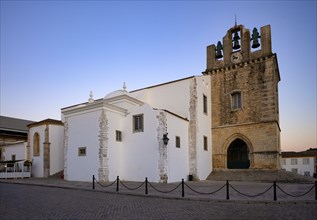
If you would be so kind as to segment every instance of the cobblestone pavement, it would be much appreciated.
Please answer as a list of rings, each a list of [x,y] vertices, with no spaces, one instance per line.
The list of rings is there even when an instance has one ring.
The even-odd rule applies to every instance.
[[[317,213],[317,203],[313,201],[306,201],[292,202],[288,201],[280,202],[256,202],[230,201],[225,200],[221,201],[211,200],[206,201],[194,199],[186,199],[166,198],[150,196],[131,195],[92,190],[49,187],[45,187],[37,185],[4,183],[3,180],[0,184],[0,220],[23,219],[121,219],[216,219],[316,219]]]

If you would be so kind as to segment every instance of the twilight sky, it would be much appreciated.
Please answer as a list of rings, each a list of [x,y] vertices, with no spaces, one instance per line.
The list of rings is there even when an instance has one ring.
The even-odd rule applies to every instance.
[[[129,91],[194,75],[200,75],[206,68],[206,47],[211,44],[216,44],[234,24],[234,18],[236,13],[238,24],[242,24],[251,31],[255,27],[259,28],[270,23],[272,34],[272,49],[277,55],[281,79],[279,90],[281,141],[282,150],[291,150],[300,151],[317,145],[316,128],[317,121],[316,114],[316,1],[150,1],[1,1],[1,30],[0,115],[37,121],[49,118],[60,119],[60,108],[88,101],[90,91],[92,91],[95,99],[102,98],[108,93],[122,88],[124,80]]]

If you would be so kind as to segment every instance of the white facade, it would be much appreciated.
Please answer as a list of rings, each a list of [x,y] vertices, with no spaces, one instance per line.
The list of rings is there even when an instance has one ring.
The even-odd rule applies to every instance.
[[[29,141],[30,153],[29,157],[32,162],[32,176],[37,177],[47,177],[63,170],[64,166],[63,161],[64,163],[64,128],[62,122],[50,119],[49,119],[38,122],[29,125]],[[35,147],[35,138],[38,134],[39,140],[39,149],[37,154]],[[48,157],[44,157],[45,151],[45,146],[47,146],[49,150],[47,151]],[[45,165],[46,167],[47,170],[45,170]],[[44,164],[47,162],[47,165]]]
[[[2,163],[0,163],[0,179],[15,178],[21,178],[30,177],[30,171],[28,168],[24,167],[24,163],[27,159],[27,142],[22,141],[7,145],[1,147],[1,159]]]
[[[27,158],[27,150],[26,145],[27,147],[27,142],[22,142],[24,141],[20,142],[19,142],[1,147],[2,156],[1,160],[5,161],[16,160],[24,160],[23,163]]]
[[[282,169],[283,169],[287,171],[296,173],[301,175],[313,177],[316,172],[316,157],[312,157],[298,157],[282,158],[281,165],[282,163]]]
[[[64,177],[68,180],[90,181],[94,174],[99,181],[114,181],[118,175],[121,179],[132,181],[144,181],[145,177],[154,182],[174,182],[186,179],[191,175],[198,179],[205,179],[211,173],[211,109],[209,76],[200,76],[187,78],[131,92],[120,90],[107,95],[104,99],[94,100],[90,97],[88,103],[78,105],[62,109],[62,119],[65,125],[64,154]],[[142,131],[134,131],[134,117],[142,117]],[[163,136],[168,133],[169,142],[167,146],[163,144]],[[176,137],[180,142],[180,146],[176,147]],[[122,140],[117,140],[118,131]]]

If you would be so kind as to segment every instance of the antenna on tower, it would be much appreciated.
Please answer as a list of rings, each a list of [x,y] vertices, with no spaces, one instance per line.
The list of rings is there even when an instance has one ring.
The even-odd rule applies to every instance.
[[[235,13],[235,26],[237,26],[237,22],[236,15]]]

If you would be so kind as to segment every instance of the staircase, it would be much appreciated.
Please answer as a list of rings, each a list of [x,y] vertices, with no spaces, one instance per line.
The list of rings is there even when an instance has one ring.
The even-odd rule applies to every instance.
[[[54,174],[49,176],[48,178],[61,179],[63,179],[64,175],[62,174],[64,174],[64,170],[62,170]]]
[[[238,169],[234,169],[236,170],[217,171],[213,171],[207,178],[207,180],[222,181],[227,181],[225,180],[233,181],[256,182],[270,182],[277,181],[275,182],[296,183],[312,183],[316,181],[317,179],[310,177],[304,176],[283,170],[266,170]]]

